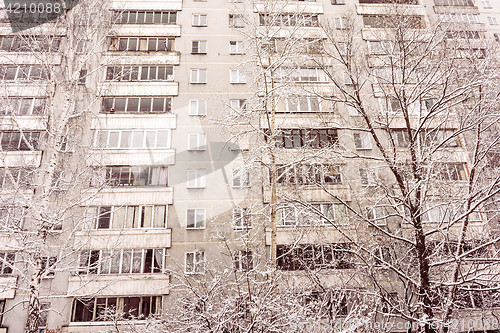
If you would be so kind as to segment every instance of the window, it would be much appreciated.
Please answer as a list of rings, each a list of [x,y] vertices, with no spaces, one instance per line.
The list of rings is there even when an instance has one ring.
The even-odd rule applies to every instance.
[[[235,270],[240,271],[247,272],[253,269],[253,258],[252,251],[246,250],[241,250],[239,251],[235,251],[234,258],[234,266]]]
[[[187,209],[187,221],[186,228],[191,229],[200,229],[205,227],[205,216],[206,216],[204,208],[198,208],[194,209]]]
[[[97,130],[95,134],[94,148],[109,149],[166,149],[170,148],[170,130]]]
[[[497,25],[499,24],[497,18],[493,16],[488,16],[487,19],[489,24],[492,25]]]
[[[355,146],[357,150],[368,150],[372,149],[371,142],[371,133],[367,132],[361,132],[357,133],[353,133],[353,135]]]
[[[321,112],[321,99],[317,97],[313,96],[298,96],[294,97],[286,98],[284,104],[285,108],[284,112]]]
[[[463,7],[470,6],[474,6],[474,4],[473,0],[434,0],[435,5],[440,6],[459,6]]]
[[[166,249],[160,248],[156,249],[124,249],[102,250],[88,250],[80,252],[79,269],[79,274],[156,274],[164,272]]]
[[[81,299],[74,299],[72,306],[71,322],[82,322],[105,321],[109,320],[109,314],[119,313],[123,319],[146,320],[149,316],[160,315],[162,304],[162,296],[135,296],[133,297],[105,297]]]
[[[251,228],[251,213],[250,208],[233,208],[233,217],[232,215],[233,227],[236,229],[244,229]]]
[[[49,36],[17,36],[8,35],[4,36],[0,36],[0,51],[13,52],[55,52],[59,51],[60,43],[63,37]]]
[[[165,228],[167,221],[167,205],[138,205],[134,206],[130,205],[126,206],[109,206],[87,207],[86,210],[86,214],[92,222],[92,229],[112,229],[135,228]]]
[[[483,8],[488,9],[492,8],[491,4],[491,0],[481,0],[481,5],[482,3]]]
[[[345,4],[345,0],[331,0],[332,5],[341,5]]]
[[[359,171],[360,176],[361,184],[364,185],[370,186],[377,185],[377,180],[376,182],[375,174],[368,168],[360,168]]]
[[[11,275],[13,272],[13,268],[15,261],[15,252],[0,252],[0,275]]]
[[[46,98],[32,97],[9,97],[5,98],[0,98],[0,116],[5,115],[15,115],[19,116],[36,115],[43,115],[45,107],[46,102]]]
[[[107,166],[107,167],[95,169],[95,174],[91,183],[92,186],[101,186],[103,182],[110,186],[167,186],[167,166]]]
[[[392,262],[392,258],[390,250],[388,247],[377,247],[373,252],[375,263],[374,263],[376,267],[381,267],[387,264],[391,264]]]
[[[206,27],[207,25],[207,15],[205,14],[193,14],[192,17],[192,26],[195,27]]]
[[[277,182],[281,184],[292,185],[334,185],[342,183],[339,166],[331,165],[312,164],[310,165],[304,165],[286,166],[278,165],[277,174]]]
[[[231,71],[230,69],[230,83],[237,84],[247,83],[246,82],[246,78],[245,73],[241,70],[236,69],[232,69]]]
[[[442,22],[466,23],[480,23],[479,16],[479,14],[456,13],[455,13],[447,13],[443,14],[439,14],[439,18],[440,18]]]
[[[201,251],[197,251],[195,252],[189,252],[185,253],[185,273],[188,274],[203,274],[205,269],[205,252]]]
[[[448,223],[457,220],[463,216],[465,212],[464,207],[457,206],[442,202],[436,201],[426,203],[421,216],[422,222],[427,223]],[[482,215],[478,212],[474,211],[467,215],[470,222],[482,222]]]
[[[190,133],[192,134],[188,134],[188,150],[206,150],[206,135],[201,133]]]
[[[319,26],[319,22],[318,15],[310,14],[306,14],[297,13],[293,14],[283,14],[277,15],[259,14],[259,22],[260,26],[296,26],[311,27],[315,27]]]
[[[192,54],[206,54],[207,52],[207,41],[192,41]]]
[[[387,220],[386,222],[387,217],[389,217],[386,206],[374,206],[372,207],[366,207],[366,211],[368,220],[372,223],[379,226],[383,226],[387,225]]]
[[[340,30],[342,30],[347,29],[346,24],[347,18],[345,17],[334,17],[334,23],[335,29]]]
[[[198,169],[200,170],[187,170],[187,188],[205,188],[205,170],[204,170]]]
[[[78,84],[83,85],[85,85],[88,71],[86,70],[81,70],[80,69],[79,74]]]
[[[200,116],[206,115],[206,111],[207,107],[206,104],[206,100],[190,100],[189,103],[189,115]]]
[[[336,129],[283,129],[276,135],[276,147],[291,149],[300,148],[316,148],[316,149],[329,147],[337,143],[338,138]]]
[[[378,15],[363,15],[363,22],[365,27],[370,28],[396,28],[402,24],[410,28],[414,28],[418,29],[425,28],[425,20],[423,16],[411,15],[404,16]]]
[[[43,329],[47,326],[48,313],[50,308],[50,303],[40,303],[39,308],[40,313],[38,321],[38,329],[40,333],[44,333],[47,332]]]
[[[13,131],[0,131],[1,142],[1,146],[2,150],[7,151],[22,151],[39,150],[39,143],[41,135],[41,132],[37,131],[25,131],[21,132]]]
[[[190,74],[190,83],[207,83],[207,69],[191,69]]]
[[[102,113],[167,113],[171,112],[172,106],[172,97],[159,97],[155,96],[147,97],[127,97],[107,97],[103,98],[101,112]]]
[[[173,49],[175,38],[149,37],[111,37],[109,41],[108,51],[136,51],[145,52],[168,52],[173,51]]]
[[[249,177],[249,172],[243,168],[239,168],[232,171],[232,186],[235,187],[246,187],[250,186]]]
[[[12,231],[14,229],[22,228],[23,222],[25,215],[25,208],[17,206],[0,206],[0,230],[4,229]],[[4,187],[3,182],[0,182],[0,187]]]
[[[460,146],[460,142],[458,135],[455,130],[449,129],[435,129],[431,130],[423,130],[419,133],[420,135],[420,142],[422,146],[433,147],[451,148],[455,148]]]
[[[327,244],[323,245],[317,244],[301,244],[293,246],[287,245],[277,245],[277,267],[282,270],[292,271],[299,270],[332,269],[346,269],[353,268],[352,257],[350,250],[350,245],[345,243],[340,243],[338,244]]]
[[[449,39],[479,39],[484,38],[484,33],[481,31],[447,31],[446,34],[446,38]]]
[[[238,14],[229,14],[229,27],[232,28],[239,28],[244,27],[244,25],[243,16]]]
[[[373,55],[384,55],[391,54],[393,50],[393,46],[392,42],[388,41],[369,41],[368,43],[369,49],[369,53]]]
[[[4,299],[0,299],[0,323],[2,323],[3,319],[3,315],[5,310],[5,306],[6,300]]]
[[[303,226],[314,225],[319,226],[344,225],[348,224],[347,215],[347,211],[345,205],[338,203],[311,203],[306,206],[300,207],[292,207],[288,206],[282,207],[277,210],[277,224],[280,226]]]
[[[466,168],[466,163],[436,163],[433,168],[434,174],[437,180],[448,181],[464,181],[468,179]]]
[[[35,174],[34,169],[28,168],[21,168],[0,168],[0,187],[4,189],[17,189],[17,187],[23,189],[27,189],[31,187],[33,179]]]
[[[42,277],[54,277],[55,273],[55,266],[57,261],[57,257],[53,256],[49,256],[51,257],[42,257],[41,272],[42,270]]]
[[[280,67],[276,72],[276,80],[280,81],[284,81],[288,80],[296,82],[328,82],[328,77],[322,68],[316,67],[308,67],[290,68]]]
[[[39,65],[0,65],[0,80],[9,81],[34,81],[45,80],[50,77],[49,73],[47,69]]]
[[[418,4],[418,0],[359,0],[359,3],[362,4],[406,4]]]
[[[232,113],[239,115],[243,112],[246,111],[247,100],[245,99],[233,99],[231,100],[230,101],[230,105]]]
[[[244,54],[244,46],[243,41],[231,41],[229,42],[230,46],[230,50],[229,53],[232,54]]]
[[[106,78],[107,81],[122,81],[126,82],[143,81],[174,81],[173,66],[148,66],[117,66],[107,67]]]
[[[118,24],[162,24],[171,25],[176,24],[177,12],[173,11],[144,11],[127,10],[123,11],[114,11],[113,23]]]

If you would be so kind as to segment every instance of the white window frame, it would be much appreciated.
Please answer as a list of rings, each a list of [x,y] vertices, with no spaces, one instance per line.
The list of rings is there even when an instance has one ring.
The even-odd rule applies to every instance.
[[[203,133],[189,133],[188,136],[188,150],[191,151],[203,151],[207,149],[206,144],[206,135]]]
[[[492,25],[499,25],[498,19],[494,16],[488,16],[487,19],[489,24]]]
[[[345,24],[346,18],[347,17],[334,17],[334,23],[335,29],[340,30],[345,30],[346,28]]]
[[[230,28],[243,28],[244,26],[243,16],[240,14],[229,14],[229,22],[228,24]]]
[[[187,172],[187,178],[186,185],[188,189],[196,189],[200,188],[201,189],[206,187],[205,170],[203,169],[188,169]]]
[[[242,70],[236,69],[231,69],[230,72],[230,83],[233,84],[242,84],[246,83],[246,75]]]
[[[387,224],[387,219],[386,206],[380,205],[374,205],[376,206],[366,207],[367,216],[370,221],[375,225],[380,226],[386,226]]]
[[[233,208],[232,215],[232,220],[233,228],[236,229],[248,229],[252,228],[251,221],[251,212],[250,208],[243,207],[239,207],[237,208]],[[243,222],[247,222],[246,224]]]
[[[206,216],[206,212],[205,208],[188,208],[186,211],[186,229],[204,229],[205,227]],[[190,226],[190,222],[189,215],[190,217],[190,212],[191,212],[194,219],[192,222],[192,226]],[[201,216],[201,220],[197,219]]]
[[[360,170],[359,171],[361,184],[367,186],[372,186],[376,185],[377,181],[376,183],[375,175],[372,173],[370,168],[362,167],[358,169]]]
[[[322,105],[321,100],[319,97],[313,96],[296,96],[298,97],[288,98],[285,99],[285,103],[286,111],[289,112],[322,112]],[[304,101],[306,101],[307,107],[307,109],[302,110],[302,106],[304,106]],[[313,105],[315,104],[319,105],[318,106],[318,110],[313,110]],[[297,110],[291,110],[291,105],[295,106],[297,106],[293,108]]]
[[[110,149],[114,150],[123,149],[171,149],[171,133],[169,129],[163,130],[148,129],[138,130],[110,130],[99,130],[95,131],[95,136],[94,147],[98,149]],[[159,134],[164,132],[167,136],[167,140],[162,145],[158,140]],[[141,137],[142,144],[139,146],[132,146],[135,144],[134,139],[138,139],[137,135],[142,133],[142,139]],[[110,146],[112,134],[116,135],[118,146]],[[122,139],[124,132],[129,134],[127,145],[123,146]],[[154,138],[154,142],[150,142],[148,147],[148,137],[149,139],[151,134]],[[99,135],[102,135],[106,142],[100,143]]]
[[[244,42],[242,41],[230,41],[229,44],[229,53],[233,55],[243,54],[245,53],[244,46]]]
[[[192,46],[191,53],[194,54],[207,54],[207,45],[208,45],[206,40],[193,40],[192,42]],[[196,52],[195,49],[195,44],[196,46]]]
[[[236,114],[240,114],[244,111],[246,110],[246,106],[247,100],[245,99],[232,99],[231,98],[230,103],[231,112]]]
[[[353,137],[355,145],[356,150],[370,150],[372,149],[371,138],[371,133],[367,132],[355,132],[354,134],[353,132]]]
[[[185,274],[204,274],[205,270],[205,252],[203,251],[195,251],[191,252],[186,252],[185,255],[185,264],[184,266]],[[189,257],[192,257],[192,269],[188,271],[188,263]]]
[[[192,68],[190,71],[190,83],[195,84],[203,84],[207,83],[207,69],[203,68]]]
[[[208,15],[206,14],[192,14],[192,26],[195,27],[207,27]]]
[[[242,168],[237,168],[239,169],[233,169],[232,172],[232,187],[235,188],[242,188],[249,187],[250,185],[250,176],[249,171]],[[239,185],[235,183],[239,182]]]
[[[204,116],[206,115],[207,105],[207,101],[205,100],[190,100],[189,103],[189,115],[194,116]]]
[[[483,8],[487,9],[491,9],[492,8],[490,0],[481,0],[481,5],[482,3]]]

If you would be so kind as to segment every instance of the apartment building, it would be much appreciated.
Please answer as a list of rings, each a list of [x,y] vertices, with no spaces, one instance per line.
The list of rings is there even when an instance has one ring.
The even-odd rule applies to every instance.
[[[462,112],[481,112],[450,92],[436,93],[437,81],[420,73],[464,67],[463,62],[424,63],[415,74],[397,76],[386,60],[402,50],[394,42],[420,41],[418,32],[440,21],[444,27],[429,44],[436,48],[444,38],[454,43],[453,57],[482,63],[498,33],[499,10],[493,1],[451,0],[398,0],[234,1],[219,0],[113,1],[104,4],[89,0],[81,2],[69,12],[67,21],[48,22],[13,34],[9,22],[17,18],[10,12],[2,20],[0,48],[2,88],[1,136],[2,228],[0,247],[0,332],[25,332],[34,289],[40,302],[39,332],[111,332],[116,321],[144,326],[152,315],[160,315],[189,292],[189,281],[202,281],[206,273],[264,271],[270,266],[279,270],[284,284],[313,301],[321,300],[321,290],[346,291],[327,311],[338,321],[354,311],[355,298],[346,296],[377,285],[380,294],[375,303],[375,319],[397,306],[394,300],[416,292],[397,279],[403,276],[413,283],[415,267],[419,267],[418,242],[410,250],[397,242],[420,229],[438,264],[438,254],[452,257],[452,245],[467,238],[463,252],[487,249],[483,266],[468,265],[497,281],[497,269],[489,258],[497,256],[493,244],[481,245],[489,231],[487,216],[481,213],[481,204],[490,194],[466,192],[476,168],[468,118]],[[491,318],[500,303],[492,294],[494,287],[480,294],[475,283],[463,283],[457,308],[472,317]],[[414,205],[415,174],[424,174],[424,198]],[[408,100],[398,94],[397,86],[417,86],[427,84]],[[434,282],[442,294],[428,295],[436,304],[449,284]],[[416,35],[395,36],[389,30],[396,26]],[[479,86],[458,85],[465,96]],[[410,169],[416,159],[425,172]],[[418,143],[418,157],[408,154]],[[477,331],[489,328],[483,323],[472,328]],[[431,275],[436,279],[447,278],[446,273]],[[394,157],[384,155],[384,146]]]

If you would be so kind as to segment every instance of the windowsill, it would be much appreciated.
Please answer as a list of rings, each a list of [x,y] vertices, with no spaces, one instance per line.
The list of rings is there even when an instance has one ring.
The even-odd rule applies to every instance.
[[[190,84],[200,85],[205,84],[207,84],[207,82],[190,82]]]
[[[191,55],[207,55],[207,52],[192,52]]]
[[[205,227],[186,227],[186,230],[205,230]]]

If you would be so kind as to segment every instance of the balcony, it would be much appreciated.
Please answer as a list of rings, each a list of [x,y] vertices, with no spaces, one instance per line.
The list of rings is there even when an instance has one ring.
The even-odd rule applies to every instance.
[[[98,293],[110,296],[137,295],[162,295],[169,294],[170,275],[161,274],[141,274],[131,275],[133,274],[119,275],[115,274],[109,275],[100,275],[70,276],[68,286],[68,294],[76,296],[83,296],[94,295]],[[87,328],[84,332],[88,332]]]

